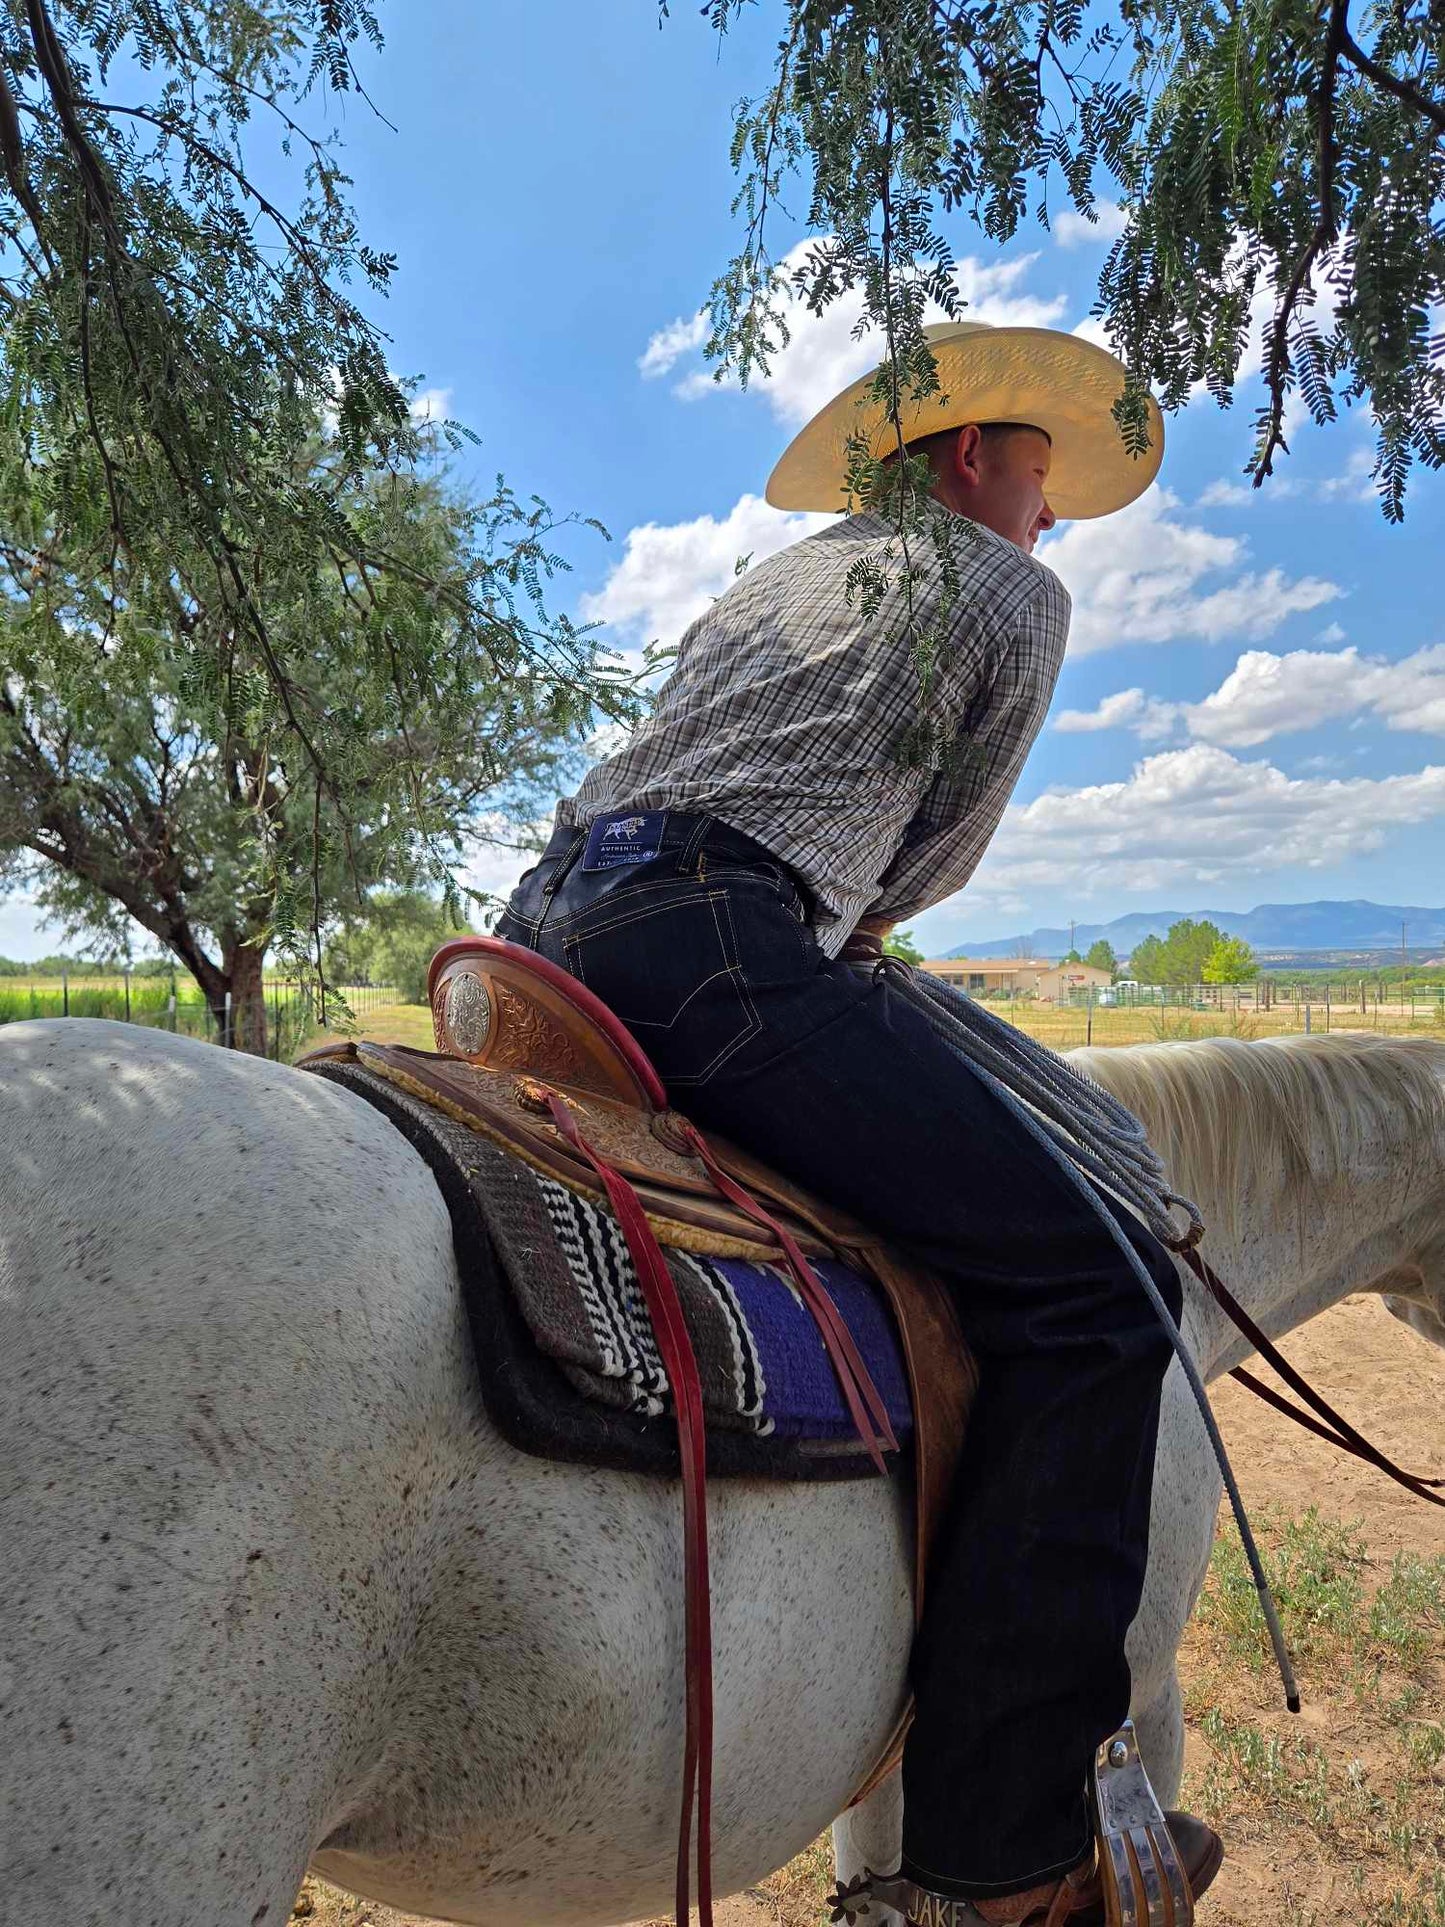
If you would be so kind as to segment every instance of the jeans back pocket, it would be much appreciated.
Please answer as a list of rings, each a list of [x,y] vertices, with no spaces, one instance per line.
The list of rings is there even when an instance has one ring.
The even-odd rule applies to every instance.
[[[547,929],[560,943],[562,964],[600,997],[637,1038],[668,1085],[699,1085],[718,1073],[726,1061],[762,1028],[743,970],[729,893],[686,878],[638,884],[568,918],[564,910]]]

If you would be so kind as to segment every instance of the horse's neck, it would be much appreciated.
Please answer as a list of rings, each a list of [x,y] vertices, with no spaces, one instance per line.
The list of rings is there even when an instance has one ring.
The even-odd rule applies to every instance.
[[[1278,1200],[1249,1200],[1238,1214],[1238,1234],[1222,1241],[1206,1237],[1204,1253],[1238,1300],[1270,1337],[1279,1338],[1357,1291],[1386,1290],[1408,1253],[1411,1204],[1395,1183],[1362,1181],[1357,1190],[1338,1183],[1299,1219],[1294,1212],[1271,1210]],[[1207,1377],[1216,1377],[1243,1361],[1253,1348],[1226,1316],[1197,1286],[1191,1293],[1189,1318],[1197,1354]]]

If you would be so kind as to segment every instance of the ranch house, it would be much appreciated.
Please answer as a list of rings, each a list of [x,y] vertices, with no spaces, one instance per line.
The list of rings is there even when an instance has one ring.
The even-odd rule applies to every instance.
[[[1111,984],[1111,972],[1084,964],[1054,964],[1042,959],[1020,958],[954,958],[927,960],[921,967],[959,986],[974,996],[997,994],[1031,996],[1045,1002],[1065,1002]]]

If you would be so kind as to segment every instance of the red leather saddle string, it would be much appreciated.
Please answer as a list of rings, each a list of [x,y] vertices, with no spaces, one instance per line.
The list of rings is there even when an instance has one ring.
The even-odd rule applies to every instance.
[[[547,1103],[556,1128],[595,1168],[616,1214],[635,1267],[673,1395],[679,1442],[683,1502],[686,1700],[683,1793],[676,1867],[675,1917],[679,1927],[687,1927],[689,1905],[689,1857],[696,1795],[699,1927],[712,1927],[711,1860],[712,1673],[706,1498],[706,1441],[699,1372],[675,1285],[635,1189],[585,1140],[562,1098],[548,1090]]]
[[[1229,1374],[1269,1404],[1315,1434],[1387,1475],[1413,1494],[1439,1506],[1445,1506],[1445,1497],[1438,1488],[1445,1487],[1445,1481],[1417,1476],[1402,1469],[1344,1419],[1288,1361],[1205,1260],[1191,1248],[1181,1254],[1229,1318],[1276,1373],[1320,1418],[1313,1418],[1239,1366]]]
[[[684,1119],[675,1119],[692,1152],[702,1161],[713,1183],[729,1201],[772,1232],[782,1250],[801,1297],[816,1321],[856,1430],[878,1471],[886,1475],[883,1450],[899,1451],[885,1405],[847,1327],[827,1291],[791,1233],[720,1167],[702,1134]]]

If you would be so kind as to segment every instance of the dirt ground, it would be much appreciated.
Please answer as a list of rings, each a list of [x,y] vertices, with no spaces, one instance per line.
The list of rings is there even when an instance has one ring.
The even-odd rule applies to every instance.
[[[1217,1573],[1187,1637],[1183,1660],[1189,1728],[1185,1794],[1227,1837],[1226,1865],[1199,1914],[1204,1927],[1336,1927],[1445,1927],[1445,1631],[1440,1606],[1445,1589],[1445,1515],[1291,1425],[1235,1384],[1217,1388],[1216,1406],[1250,1509],[1260,1515],[1265,1540],[1300,1567],[1285,1613],[1306,1703],[1297,1719],[1284,1711],[1264,1647],[1227,1564],[1233,1537],[1222,1533]],[[1392,1318],[1378,1301],[1353,1298],[1289,1339],[1288,1354],[1338,1407],[1402,1464],[1426,1473],[1445,1467],[1445,1356]],[[817,1847],[757,1888],[717,1909],[718,1927],[814,1927],[825,1918],[826,1853]],[[307,1881],[295,1915],[317,1927],[421,1927],[410,1918]],[[1288,1521],[1307,1520],[1298,1542],[1289,1540]],[[1352,1535],[1331,1522],[1354,1522]]]

